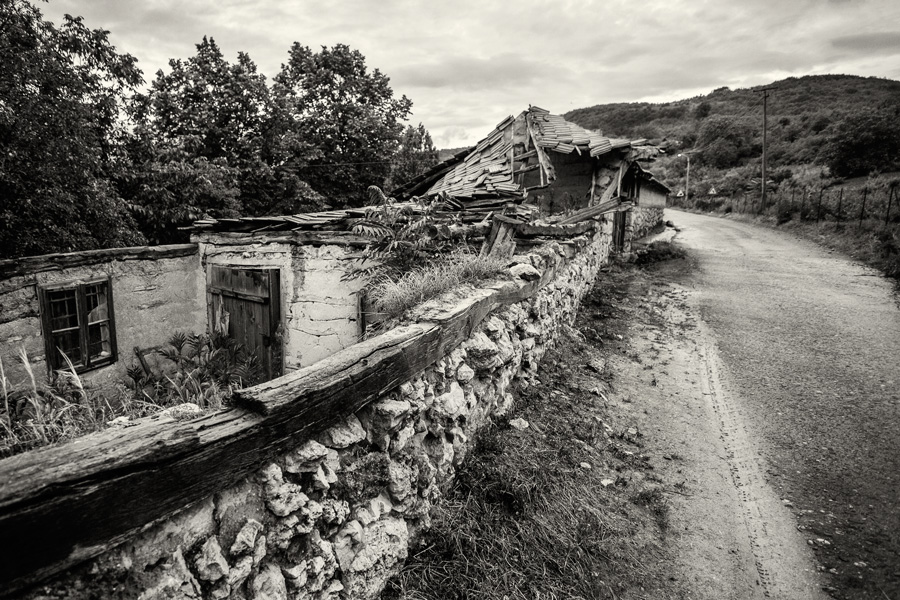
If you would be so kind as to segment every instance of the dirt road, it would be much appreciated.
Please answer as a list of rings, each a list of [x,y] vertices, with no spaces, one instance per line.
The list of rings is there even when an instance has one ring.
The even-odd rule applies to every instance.
[[[900,312],[891,285],[875,272],[812,244],[773,230],[730,220],[667,210],[667,216],[680,230],[674,240],[687,248],[696,268],[681,274],[686,312],[698,317],[695,339],[704,373],[698,382],[719,427],[719,442],[697,438],[697,444],[712,444],[712,454],[720,449],[731,473],[763,596],[791,598],[815,597],[823,584],[836,598],[900,598]],[[738,546],[746,536],[730,532]]]

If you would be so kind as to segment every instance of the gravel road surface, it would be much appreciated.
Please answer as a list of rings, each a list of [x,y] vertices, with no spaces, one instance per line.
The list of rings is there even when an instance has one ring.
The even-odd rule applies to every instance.
[[[666,215],[680,230],[674,241],[687,248],[698,269],[685,275],[682,284],[691,290],[717,362],[709,367],[719,388],[706,393],[728,397],[728,405],[739,413],[743,432],[727,443],[747,454],[750,446],[762,459],[762,482],[793,512],[798,530],[814,551],[818,566],[830,582],[828,591],[836,598],[872,598],[900,600],[900,310],[892,284],[870,269],[789,234],[743,222],[667,210]]]

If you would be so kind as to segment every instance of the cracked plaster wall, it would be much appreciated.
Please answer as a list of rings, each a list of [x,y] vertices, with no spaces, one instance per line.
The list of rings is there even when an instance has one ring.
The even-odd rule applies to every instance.
[[[284,599],[377,598],[388,578],[398,571],[408,554],[410,543],[429,526],[429,509],[439,501],[480,428],[492,417],[505,413],[512,406],[511,382],[529,385],[541,359],[561,328],[573,320],[580,301],[609,257],[612,223],[608,218],[589,244],[578,251],[571,245],[551,243],[526,256],[516,256],[515,272],[533,274],[563,256],[571,259],[554,280],[526,301],[500,308],[486,318],[466,341],[413,379],[291,451],[261,465],[253,475],[166,520],[148,527],[142,534],[31,593],[29,598],[209,598]]]
[[[202,281],[198,267],[198,255],[138,260],[113,260],[87,265],[12,277],[0,282],[0,355],[7,378],[15,385],[27,380],[27,375],[18,357],[21,348],[25,349],[36,376],[48,375],[40,314],[38,289],[41,285],[84,281],[109,277],[113,292],[118,359],[116,363],[84,373],[81,378],[87,385],[102,386],[116,384],[125,377],[125,370],[135,360],[133,350],[136,345],[144,349],[163,345],[175,330],[200,332],[206,330],[206,315]]]
[[[307,366],[357,342],[359,334],[357,294],[363,286],[362,278],[346,281],[342,280],[355,254],[337,245],[306,246],[283,242],[262,243],[258,242],[236,245],[218,246],[213,239],[200,242],[200,252],[207,272],[210,265],[252,269],[280,269],[283,335],[284,371],[288,372]]]

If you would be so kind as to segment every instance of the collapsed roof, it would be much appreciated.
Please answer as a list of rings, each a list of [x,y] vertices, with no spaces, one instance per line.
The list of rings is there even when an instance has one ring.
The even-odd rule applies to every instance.
[[[437,165],[427,172],[393,191],[392,195],[400,199],[421,196],[443,195],[461,201],[467,207],[496,203],[496,199],[516,200],[525,198],[530,189],[545,187],[556,179],[555,168],[548,152],[596,157],[615,152],[628,161],[652,159],[659,151],[644,140],[632,140],[607,137],[598,132],[588,130],[542,108],[531,107],[516,117],[508,117],[498,124],[492,132],[474,147],[461,152]],[[540,177],[538,185],[526,187],[525,173],[538,170]]]

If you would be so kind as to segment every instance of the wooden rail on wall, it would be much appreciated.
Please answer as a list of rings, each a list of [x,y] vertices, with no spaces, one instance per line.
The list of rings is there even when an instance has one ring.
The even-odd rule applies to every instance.
[[[12,595],[108,550],[150,525],[248,476],[264,464],[412,378],[469,337],[476,326],[497,307],[525,300],[554,279],[566,259],[553,253],[539,281],[504,281],[480,287],[454,307],[426,306],[418,312],[418,323],[403,326],[334,354],[315,365],[236,393],[237,406],[188,422],[154,419],[129,428],[103,431],[60,446],[41,449],[0,461],[0,533],[7,543],[0,545],[0,596]],[[581,237],[576,245],[586,245],[589,241]]]
[[[175,245],[131,247],[84,251],[70,253],[52,254],[21,258],[0,260],[0,280],[15,276],[95,264],[117,260],[153,260],[189,256],[198,252],[198,244],[179,244]]]

